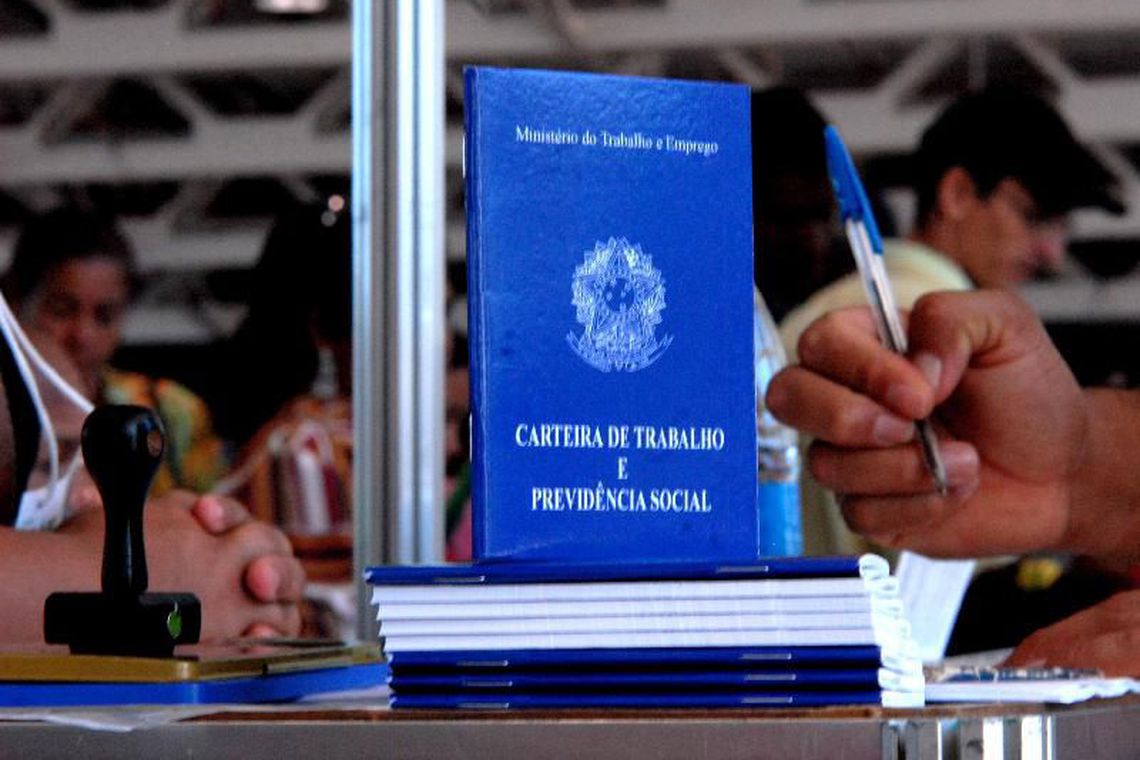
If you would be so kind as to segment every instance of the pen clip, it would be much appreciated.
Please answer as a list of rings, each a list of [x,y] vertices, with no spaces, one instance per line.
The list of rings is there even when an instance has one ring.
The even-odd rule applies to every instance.
[[[827,125],[824,130],[826,158],[831,180],[839,206],[840,213],[845,220],[861,221],[866,229],[873,252],[882,256],[883,250],[882,240],[863,185],[855,168],[852,158],[836,128],[832,125]]]

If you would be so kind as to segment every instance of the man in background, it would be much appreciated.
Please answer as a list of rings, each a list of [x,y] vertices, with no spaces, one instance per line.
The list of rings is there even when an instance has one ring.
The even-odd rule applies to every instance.
[[[1042,271],[1056,271],[1066,251],[1066,216],[1074,209],[1096,207],[1118,215],[1125,209],[1116,194],[1116,180],[1073,135],[1061,117],[1043,100],[1026,92],[1004,88],[993,88],[961,96],[940,114],[924,133],[914,157],[912,176],[917,203],[916,222],[908,238],[884,240],[884,259],[899,308],[909,308],[924,292],[975,288],[1015,289]],[[780,327],[787,348],[794,354],[798,337],[818,316],[837,308],[865,302],[862,286],[855,273],[818,291],[785,318]]]

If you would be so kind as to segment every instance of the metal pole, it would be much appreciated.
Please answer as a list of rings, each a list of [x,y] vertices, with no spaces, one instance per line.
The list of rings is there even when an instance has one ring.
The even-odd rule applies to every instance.
[[[417,423],[416,522],[417,526],[415,556],[418,562],[442,561],[445,538],[445,498],[443,479],[445,467],[446,346],[446,149],[446,87],[445,0],[410,0],[406,4],[418,9],[415,32],[416,50],[414,71],[416,163],[409,183],[416,191],[416,310]]]
[[[444,256],[444,93],[443,0],[363,0],[353,4],[353,171],[354,275],[354,565],[359,579],[365,565],[438,561],[442,555],[443,538]],[[359,636],[369,639],[376,634],[366,587],[358,585]]]

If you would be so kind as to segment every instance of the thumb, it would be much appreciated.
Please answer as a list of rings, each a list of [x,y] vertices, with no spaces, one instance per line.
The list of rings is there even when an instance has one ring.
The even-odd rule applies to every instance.
[[[968,292],[942,292],[927,294],[917,301],[910,315],[909,328],[909,354],[934,390],[936,404],[943,402],[957,387],[967,369],[993,367],[1011,363],[1052,345],[1039,320],[1029,305],[1017,296],[1003,291],[972,291]]]

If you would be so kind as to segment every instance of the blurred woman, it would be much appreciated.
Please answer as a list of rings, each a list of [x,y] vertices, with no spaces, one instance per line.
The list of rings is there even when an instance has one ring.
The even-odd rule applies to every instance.
[[[124,235],[109,217],[71,207],[61,207],[31,219],[25,224],[16,243],[10,267],[3,281],[3,290],[22,325],[29,331],[57,344],[67,356],[78,375],[81,391],[95,403],[136,404],[154,409],[163,422],[167,439],[164,461],[154,481],[152,494],[159,495],[177,486],[206,493],[222,475],[227,466],[221,441],[213,435],[209,412],[203,402],[189,390],[173,381],[115,369],[109,364],[121,341],[123,321],[134,289],[135,270],[133,251]]]
[[[224,363],[232,377],[216,401],[220,422],[227,437],[240,444],[239,468],[219,487],[240,496],[255,515],[284,527],[294,538],[348,533],[351,526],[351,475],[352,431],[351,408],[351,225],[343,197],[334,195],[322,203],[292,205],[277,215],[254,269],[248,313],[224,351]]]

